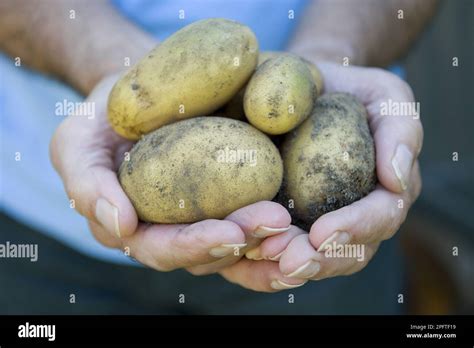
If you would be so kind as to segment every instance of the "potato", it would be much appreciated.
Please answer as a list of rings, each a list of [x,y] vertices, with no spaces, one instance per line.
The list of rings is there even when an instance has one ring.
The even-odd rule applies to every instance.
[[[281,149],[284,166],[284,180],[277,200],[288,208],[293,217],[293,222],[306,229],[321,215],[350,204],[366,195],[373,190],[376,182],[374,143],[367,123],[367,113],[363,105],[354,96],[344,93],[334,93],[324,95],[318,99],[311,116],[295,130],[287,135]]]
[[[210,114],[225,104],[244,86],[256,67],[258,56],[258,45],[256,37],[249,28],[234,21],[223,19],[208,19],[193,23],[178,31],[154,49],[117,82],[111,92],[108,103],[108,116],[113,129],[119,134],[128,139],[138,139],[142,135],[162,126],[182,119]]]
[[[317,67],[312,63],[305,59],[292,54],[291,53],[275,51],[264,51],[259,53],[257,67],[259,66],[269,59],[279,57],[283,55],[291,55],[300,59],[306,64],[310,71],[318,91],[318,95],[322,94],[323,86],[323,81],[321,73]],[[246,120],[245,114],[243,106],[243,101],[246,85],[231,99],[231,101],[222,108],[217,114],[224,117],[228,117],[241,120]]]
[[[317,88],[305,63],[297,57],[290,55],[282,55],[265,61],[257,70],[249,81],[244,94],[244,106],[245,114],[249,122],[257,128],[268,134],[276,135],[288,132],[303,122],[313,109],[314,101],[317,96]]]
[[[284,55],[291,55],[300,59],[306,64],[310,71],[314,81],[318,90],[318,95],[322,94],[323,88],[323,80],[322,75],[319,69],[311,62],[303,58],[293,54],[287,52],[275,51],[264,51],[259,54],[257,66],[259,66],[269,59],[275,58]]]
[[[124,161],[119,170],[120,183],[133,204],[141,221],[160,223],[189,223],[212,218],[221,219],[237,209],[259,201],[273,199],[279,190],[283,174],[282,160],[278,151],[268,137],[248,124],[240,121],[219,117],[197,117],[164,126],[143,137],[131,150],[129,161]]]

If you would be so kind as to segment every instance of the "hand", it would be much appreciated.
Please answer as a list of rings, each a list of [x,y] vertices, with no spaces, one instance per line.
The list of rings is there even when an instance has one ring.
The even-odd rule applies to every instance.
[[[417,158],[421,150],[423,133],[419,116],[412,115],[398,116],[381,114],[382,103],[414,102],[414,96],[409,86],[398,77],[381,69],[356,67],[345,67],[329,63],[319,64],[324,77],[326,92],[342,91],[356,95],[368,109],[370,127],[374,138],[376,151],[376,170],[379,183],[373,192],[350,205],[321,216],[311,227],[309,234],[299,233],[289,244],[280,259],[280,271],[289,277],[319,280],[324,278],[352,274],[361,270],[365,267],[376,252],[381,242],[392,237],[406,218],[407,212],[420,193],[421,181]],[[331,249],[335,241],[336,245],[347,244],[361,247],[364,252],[363,259],[358,256],[338,258],[326,257],[325,252]]]
[[[271,244],[282,251],[291,239],[292,232],[287,232],[291,219],[287,211],[279,204],[272,202],[260,202],[238,210],[223,220],[207,220],[191,224],[169,225],[156,225],[140,223],[134,208],[119,184],[116,173],[125,153],[133,144],[113,132],[106,118],[107,100],[109,92],[118,76],[111,76],[100,82],[85,101],[94,105],[95,111],[94,119],[78,115],[69,116],[58,128],[51,142],[50,149],[52,162],[63,180],[69,198],[74,200],[75,207],[79,213],[88,219],[90,228],[96,239],[105,246],[121,249],[141,263],[160,271],[169,271],[179,268],[185,268],[192,273],[198,275],[219,272],[228,280],[249,288],[262,291],[276,291],[271,285],[282,281],[290,286],[302,284],[303,280],[285,278],[279,270],[277,262],[259,262],[241,259],[246,251],[260,244],[263,238],[273,235],[275,239]]]

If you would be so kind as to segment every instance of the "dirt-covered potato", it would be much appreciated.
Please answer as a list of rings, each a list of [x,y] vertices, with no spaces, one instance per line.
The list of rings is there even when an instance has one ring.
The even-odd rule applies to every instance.
[[[108,116],[113,129],[119,134],[128,139],[138,139],[142,135],[162,126],[182,119],[210,114],[228,102],[245,84],[255,69],[258,57],[258,45],[256,37],[249,28],[234,21],[223,19],[208,19],[193,23],[178,31],[154,49],[122,77],[115,85],[109,97],[108,108]]]
[[[211,218],[221,219],[237,209],[259,201],[273,199],[280,187],[283,174],[282,161],[278,150],[267,136],[245,122],[219,117],[198,117],[164,126],[145,136],[131,149],[129,161],[124,161],[119,170],[119,179],[124,190],[130,199],[142,221],[158,223],[190,223]]]
[[[257,128],[268,134],[283,134],[295,128],[305,120],[311,112],[317,95],[317,89],[307,65],[299,58],[291,55],[284,55],[265,61],[256,71],[248,83],[244,96],[244,106],[245,114],[249,122]]]
[[[310,117],[296,129],[287,135],[281,149],[284,166],[284,180],[277,200],[288,208],[293,217],[293,222],[306,229],[321,215],[350,204],[366,195],[373,190],[376,182],[374,142],[369,129],[365,107],[353,96],[345,93],[334,93],[321,96],[316,102],[315,107]]]

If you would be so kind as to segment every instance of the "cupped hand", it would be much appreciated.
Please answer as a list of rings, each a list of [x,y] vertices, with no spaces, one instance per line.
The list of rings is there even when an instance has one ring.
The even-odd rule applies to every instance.
[[[280,271],[277,263],[251,261],[241,257],[245,252],[259,245],[264,238],[275,235],[273,243],[278,249],[284,249],[291,239],[292,232],[288,231],[291,219],[287,211],[279,204],[272,202],[259,202],[236,211],[223,220],[206,220],[191,224],[169,225],[146,224],[139,222],[133,206],[119,184],[117,170],[125,155],[133,144],[116,134],[110,127],[106,116],[108,95],[118,76],[110,76],[99,83],[84,102],[91,103],[95,111],[95,117],[85,117],[77,113],[69,116],[57,129],[50,144],[50,151],[52,162],[62,179],[69,198],[74,201],[75,209],[88,220],[91,231],[97,240],[105,246],[120,249],[143,264],[160,271],[168,271],[184,268],[196,275],[219,272],[228,280],[248,288],[260,291],[275,291],[281,288],[280,281],[288,286],[301,285],[305,280],[287,278]]]
[[[392,237],[406,218],[407,212],[420,193],[421,181],[417,157],[421,150],[423,135],[419,114],[399,115],[394,107],[390,113],[391,107],[407,106],[415,102],[411,88],[402,80],[389,72],[375,68],[348,67],[327,63],[319,64],[324,77],[325,85],[325,92],[346,92],[357,96],[367,108],[370,128],[374,138],[376,151],[376,170],[379,183],[373,192],[350,205],[324,215],[315,221],[308,234],[300,230],[279,257],[279,266],[282,273],[289,277],[318,280],[330,277],[352,274],[361,270],[366,266],[376,252],[381,242]],[[265,254],[260,249],[256,254]]]

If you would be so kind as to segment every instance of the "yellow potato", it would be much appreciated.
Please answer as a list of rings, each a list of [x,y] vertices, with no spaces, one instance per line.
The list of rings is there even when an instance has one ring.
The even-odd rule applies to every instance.
[[[119,170],[119,179],[124,190],[130,199],[142,221],[158,223],[189,223],[212,218],[221,219],[237,209],[259,201],[273,199],[279,190],[283,174],[282,161],[278,150],[268,137],[247,123],[222,117],[197,117],[164,126],[143,137],[131,150],[129,161],[124,161]]]
[[[256,37],[249,28],[234,21],[223,19],[208,19],[193,23],[178,31],[154,49],[136,65],[127,72],[115,85],[109,97],[108,108],[108,118],[114,130],[123,137],[130,139],[139,139],[141,135],[145,134],[164,125],[186,118],[210,114],[225,104],[244,86],[256,67],[258,56],[258,45]]]
[[[303,122],[310,114],[317,96],[317,88],[307,66],[300,58],[290,55],[282,55],[265,61],[257,70],[249,81],[244,94],[244,106],[245,114],[249,122],[257,128],[268,134],[274,135],[288,132]]]
[[[291,55],[300,59],[306,64],[310,71],[318,91],[318,95],[322,94],[323,86],[323,79],[320,71],[314,64],[303,58],[297,56],[290,53],[277,51],[264,51],[259,53],[257,67],[259,66],[269,59],[279,57],[285,55]],[[243,99],[245,91],[246,85],[231,99],[231,101],[227,104],[215,114],[225,117],[228,117],[241,120],[246,120],[245,114],[243,106]]]
[[[264,51],[259,54],[257,66],[259,66],[268,60],[274,58],[279,57],[283,55],[291,55],[300,58],[306,64],[310,71],[318,90],[318,95],[321,95],[323,90],[323,80],[322,75],[319,69],[311,62],[303,58],[298,56],[291,53],[279,51]]]
[[[369,129],[365,107],[354,96],[343,93],[333,93],[321,96],[317,101],[311,116],[295,130],[287,135],[281,149],[284,166],[284,180],[277,200],[288,208],[293,217],[293,222],[306,229],[321,215],[340,208],[360,199],[373,190],[376,182],[374,143]]]

